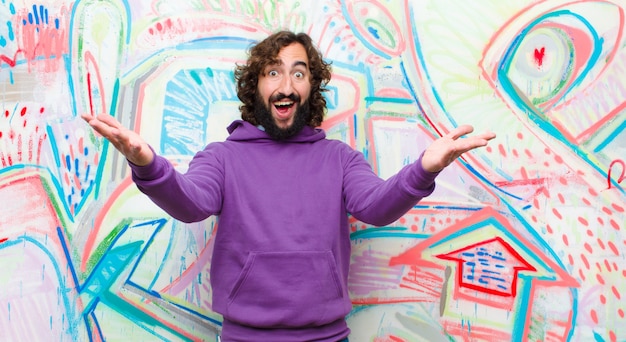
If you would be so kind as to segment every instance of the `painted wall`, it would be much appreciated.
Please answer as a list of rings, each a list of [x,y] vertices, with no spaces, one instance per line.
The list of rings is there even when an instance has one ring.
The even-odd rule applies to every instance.
[[[161,153],[183,170],[194,153],[208,143],[226,138],[225,126],[239,115],[233,80],[234,64],[245,60],[246,47],[279,27],[309,33],[333,66],[328,118],[324,126],[331,138],[340,139],[364,153],[383,178],[415,159],[426,144],[459,124],[470,123],[479,131],[493,130],[499,135],[490,147],[465,156],[441,174],[436,192],[391,226],[377,228],[352,221],[353,254],[349,286],[355,308],[348,318],[354,341],[431,341],[440,338],[457,341],[626,341],[626,206],[624,180],[626,176],[626,50],[624,0],[587,1],[321,0],[314,1],[262,0],[108,0],[54,1],[0,0],[0,341],[216,340],[221,318],[211,311],[209,275],[215,219],[191,225],[173,221],[135,189],[124,159],[80,120],[81,112],[108,112],[143,135]]]

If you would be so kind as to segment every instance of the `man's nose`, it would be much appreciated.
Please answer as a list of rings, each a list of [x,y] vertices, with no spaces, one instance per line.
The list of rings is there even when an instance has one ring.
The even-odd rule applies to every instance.
[[[287,76],[286,77],[282,77],[279,86],[278,92],[282,93],[288,96],[292,94],[293,92],[293,84],[291,78],[292,77]]]

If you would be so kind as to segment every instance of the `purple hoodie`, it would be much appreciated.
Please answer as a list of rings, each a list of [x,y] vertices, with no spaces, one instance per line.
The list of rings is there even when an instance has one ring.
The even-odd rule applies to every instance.
[[[436,173],[429,173],[421,168],[421,160],[406,167],[385,181],[376,175],[362,154],[341,141],[327,139],[323,130],[306,127],[295,136],[284,141],[275,141],[262,130],[244,121],[236,120],[227,128],[230,134],[226,141],[210,144],[193,158],[185,175],[177,172],[167,160],[158,155],[150,165],[140,167],[132,164],[133,178],[139,189],[174,218],[186,222],[200,221],[212,215],[219,215],[210,275],[213,297],[213,308],[223,316],[222,341],[339,341],[350,333],[344,318],[352,309],[347,287],[350,250],[348,215],[367,223],[378,226],[386,225],[396,220],[434,190]]]

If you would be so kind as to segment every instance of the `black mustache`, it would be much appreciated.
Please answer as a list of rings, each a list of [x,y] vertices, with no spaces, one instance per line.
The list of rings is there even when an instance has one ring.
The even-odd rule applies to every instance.
[[[288,99],[294,102],[298,103],[300,102],[300,98],[298,95],[294,94],[287,95],[280,93],[273,96],[270,98],[270,102],[275,102],[280,101],[286,99]]]

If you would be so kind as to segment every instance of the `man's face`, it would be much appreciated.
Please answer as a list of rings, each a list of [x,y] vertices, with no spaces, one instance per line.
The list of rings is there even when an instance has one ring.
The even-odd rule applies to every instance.
[[[289,130],[294,125],[298,113],[303,105],[309,98],[311,89],[308,57],[304,48],[300,43],[294,43],[281,49],[277,57],[279,63],[268,65],[259,77],[258,84],[258,96],[263,102],[268,110],[272,120],[276,127],[281,130]]]

